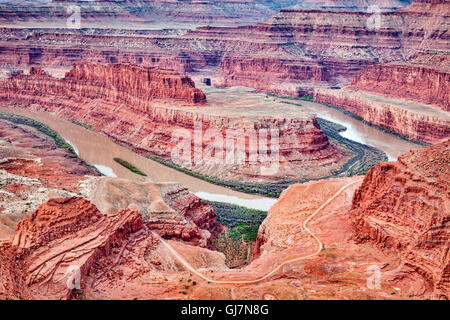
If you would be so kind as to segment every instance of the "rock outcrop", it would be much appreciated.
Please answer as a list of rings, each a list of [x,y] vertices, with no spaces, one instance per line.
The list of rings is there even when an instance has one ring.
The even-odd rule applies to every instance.
[[[351,156],[348,152],[330,143],[329,139],[322,132],[315,116],[302,113],[298,116],[273,116],[266,113],[256,117],[242,109],[237,115],[233,106],[224,106],[230,109],[229,113],[207,108],[205,97],[201,90],[197,89],[189,78],[177,76],[171,71],[150,69],[127,65],[101,65],[89,63],[78,63],[61,80],[35,71],[30,75],[18,75],[0,81],[0,102],[15,107],[20,106],[30,110],[36,110],[52,112],[63,118],[71,119],[91,126],[96,130],[106,134],[115,141],[146,155],[155,155],[192,169],[202,174],[219,178],[225,180],[240,181],[240,177],[245,176],[251,181],[266,182],[276,181],[280,178],[294,180],[328,176],[331,170],[339,169]],[[241,152],[245,157],[243,164],[236,167],[237,161],[226,162],[225,151],[213,166],[205,166],[208,154],[204,156],[200,155],[201,163],[195,160],[197,150],[193,150],[193,143],[187,141],[189,155],[172,155],[179,147],[180,137],[173,139],[181,132],[193,141],[195,128],[199,122],[203,134],[200,143],[204,154],[211,148],[211,142],[205,136],[208,129],[215,130],[214,136],[223,134],[222,147],[224,151],[227,137],[237,144],[231,150],[236,160]],[[271,163],[270,150],[279,149],[279,170],[269,174],[264,173],[262,167],[268,167],[267,162]],[[278,145],[271,146],[271,139],[277,141],[275,136],[271,138],[272,130],[278,130]],[[245,139],[249,138],[253,131],[256,144],[247,143]],[[265,148],[269,149],[266,159],[262,159]],[[313,164],[320,164],[322,170],[316,170]],[[250,154],[255,152],[257,159],[250,158]]]
[[[77,277],[85,277],[96,262],[112,253],[113,249],[119,247],[127,241],[132,233],[142,229],[142,219],[138,211],[124,210],[109,216],[101,214],[92,204],[81,198],[63,198],[51,200],[40,206],[36,212],[19,223],[16,233],[11,242],[0,244],[0,250],[4,258],[10,259],[10,265],[3,260],[0,266],[2,273],[0,296],[27,299],[33,298],[52,299],[68,299],[76,285]],[[13,263],[19,259],[22,268],[14,270]],[[24,287],[16,287],[17,283],[21,283]]]
[[[314,89],[314,100],[339,107],[356,115],[368,122],[397,133],[408,138],[429,143],[434,143],[450,136],[449,92],[450,74],[449,54],[443,53],[422,53],[417,55],[412,59],[405,62],[374,65],[356,73],[351,85],[340,89],[332,89],[318,88]]]
[[[401,63],[394,63],[374,65],[356,73],[353,79],[350,87],[356,91],[368,92],[387,96],[416,101],[426,104],[436,105],[446,111],[450,111],[450,54],[428,54],[423,53],[415,55],[411,60]]]
[[[0,262],[0,299],[63,299],[76,298],[77,290],[87,290],[108,279],[108,272],[119,265],[129,265],[128,271],[136,272],[144,261],[136,265],[123,257],[126,251],[137,250],[144,254],[159,242],[157,234],[167,239],[176,239],[177,232],[180,241],[196,245],[193,235],[196,231],[199,238],[204,237],[204,246],[211,234],[205,230],[208,235],[198,233],[199,228],[193,223],[186,228],[181,220],[175,217],[179,214],[170,208],[163,212],[154,209],[161,210],[165,203],[154,200],[152,213],[148,212],[143,217],[135,204],[111,214],[103,214],[90,202],[82,197],[52,199],[42,205],[31,215],[22,220],[17,226],[16,232],[10,241],[0,243],[2,258]],[[184,208],[186,217],[197,218],[196,222],[208,225],[212,221],[206,221],[209,217],[202,217],[191,208],[200,205],[191,203]],[[151,261],[156,265],[161,264],[155,256]],[[209,253],[203,252],[203,258],[208,257]],[[169,210],[171,217],[166,216]],[[215,230],[218,226],[216,221]]]
[[[354,194],[351,214],[355,220],[355,229],[354,238],[360,242],[368,241],[385,248],[393,248],[400,253],[405,266],[423,276],[431,285],[435,297],[444,297],[449,298],[450,288],[450,257],[449,253],[450,243],[450,192],[448,182],[450,178],[450,139],[436,145],[412,151],[400,157],[397,162],[381,163],[369,171],[360,187]]]
[[[222,226],[216,221],[216,214],[212,207],[193,194],[189,192],[187,188],[177,183],[141,183],[119,178],[94,178],[90,180],[84,196],[97,206],[102,213],[112,214],[129,207],[134,208],[142,214],[142,219],[148,228],[153,230],[165,239],[179,240],[196,246],[214,248],[214,236],[222,231]]]

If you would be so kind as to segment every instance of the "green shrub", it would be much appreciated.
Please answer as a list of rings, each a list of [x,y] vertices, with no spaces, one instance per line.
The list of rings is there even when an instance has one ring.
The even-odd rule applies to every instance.
[[[126,168],[135,173],[142,176],[147,176],[147,175],[134,166],[128,162],[120,158],[115,157],[115,158],[112,159],[115,161]]]

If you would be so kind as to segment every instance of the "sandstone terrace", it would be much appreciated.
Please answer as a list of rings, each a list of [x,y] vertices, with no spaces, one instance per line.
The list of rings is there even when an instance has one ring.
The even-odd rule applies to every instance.
[[[270,104],[260,95],[249,96],[248,100],[240,101],[238,97],[231,97],[221,101],[218,93],[214,104],[208,103],[202,91],[194,86],[192,81],[164,70],[149,69],[126,65],[104,65],[88,63],[77,63],[64,79],[52,78],[39,68],[32,68],[29,75],[20,75],[0,81],[2,89],[1,96],[4,105],[14,106],[36,111],[47,111],[92,127],[116,141],[144,154],[169,159],[175,143],[171,134],[177,129],[183,128],[191,132],[195,121],[201,121],[204,130],[213,127],[219,130],[255,128],[275,128],[279,130],[280,138],[281,169],[276,175],[264,176],[260,174],[261,163],[239,166],[233,165],[207,167],[200,165],[191,169],[195,172],[227,181],[240,181],[239,176],[246,176],[249,182],[261,183],[285,181],[295,181],[328,176],[345,164],[352,156],[352,151],[334,139],[330,140],[324,135],[314,115],[302,112],[298,107],[280,103]],[[204,149],[209,141],[203,141]],[[122,70],[119,77],[115,71]],[[150,73],[148,80],[145,71]],[[317,166],[312,164],[320,164],[320,171]],[[272,114],[276,108],[277,114]]]
[[[443,31],[447,28],[448,4],[441,2],[428,3],[424,0],[399,11],[382,13],[383,26],[379,31],[368,30],[365,22],[370,14],[361,12],[320,10],[283,10],[276,16],[263,23],[235,28],[213,27],[200,27],[186,34],[172,36],[132,35],[131,31],[122,36],[115,31],[109,36],[100,30],[97,36],[95,30],[61,32],[56,29],[4,29],[1,62],[14,69],[20,66],[27,68],[30,64],[38,64],[45,68],[70,67],[75,61],[82,60],[105,63],[116,62],[127,62],[147,66],[169,67],[182,72],[208,74],[217,79],[217,84],[224,80],[228,85],[258,82],[261,87],[268,87],[270,80],[278,84],[279,88],[274,85],[270,90],[278,94],[287,85],[292,95],[296,95],[303,82],[336,84],[348,82],[354,72],[374,63],[405,60],[420,49],[448,50],[448,39]],[[278,74],[248,74],[235,68],[227,68],[241,61],[254,61],[255,66],[262,58],[262,68],[270,68],[271,63],[283,66]],[[294,75],[281,70],[297,70]],[[321,77],[310,77],[313,70]],[[425,35],[418,31],[427,30]],[[437,23],[429,24],[430,19]],[[12,51],[15,55],[12,61]]]
[[[351,82],[355,74],[368,74],[377,68],[386,73],[389,69],[384,63],[398,66],[396,74],[403,78],[412,70],[429,70],[433,64],[428,61],[425,69],[418,65],[406,66],[420,52],[449,52],[448,28],[449,6],[447,1],[425,1],[418,1],[403,9],[381,13],[382,28],[370,31],[366,23],[370,13],[353,11],[285,9],[265,22],[252,25],[236,27],[200,27],[194,30],[171,33],[167,31],[156,33],[151,31],[113,30],[109,33],[99,29],[69,30],[38,28],[4,28],[2,35],[0,60],[5,68],[5,75],[27,68],[31,65],[38,64],[59,76],[70,68],[75,61],[82,60],[104,63],[117,62],[133,63],[138,65],[173,69],[200,79],[206,79],[216,86],[227,86],[240,85],[252,87],[262,91],[291,96],[313,95],[315,90],[343,87]],[[397,95],[376,88],[384,105],[374,111],[370,106],[372,97],[365,96],[362,103],[357,103],[360,107],[366,105],[364,112],[355,113],[367,121],[408,138],[428,142],[434,142],[448,135],[447,119],[433,113],[433,106],[446,109],[445,80],[449,73],[447,67],[427,71],[430,76],[428,82],[438,81],[437,87],[418,100],[418,83],[402,89],[405,94]],[[418,108],[430,110],[432,114],[425,119],[413,111]],[[331,97],[325,102],[342,107],[337,98]],[[384,114],[393,114],[396,121],[387,120]],[[369,111],[377,115],[368,118]],[[436,79],[436,71],[443,75]],[[360,71],[369,66],[368,71]]]
[[[449,59],[450,53],[441,53],[428,52],[417,54],[410,60],[400,63],[378,64],[367,68],[356,73],[350,85],[343,88],[336,89],[314,88],[314,99],[320,102],[333,105],[355,114],[368,122],[399,134],[404,137],[429,143],[434,143],[446,138],[450,135],[449,97],[450,69]]]

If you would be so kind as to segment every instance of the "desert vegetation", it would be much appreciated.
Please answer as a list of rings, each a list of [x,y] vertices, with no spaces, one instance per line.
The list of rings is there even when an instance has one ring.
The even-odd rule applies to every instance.
[[[120,158],[116,157],[112,159],[115,161],[126,168],[135,173],[142,176],[146,176],[148,175],[144,173],[140,170],[128,162]]]

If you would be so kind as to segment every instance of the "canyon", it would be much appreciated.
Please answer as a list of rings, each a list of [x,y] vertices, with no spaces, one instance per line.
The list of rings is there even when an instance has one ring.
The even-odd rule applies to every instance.
[[[364,177],[340,178],[294,185],[284,191],[259,229],[257,251],[250,264],[240,269],[227,269],[224,256],[208,246],[208,242],[195,242],[196,238],[178,236],[152,223],[152,216],[164,221],[171,207],[178,212],[171,215],[179,227],[184,216],[205,235],[217,232],[217,224],[207,205],[195,214],[198,203],[185,196],[178,197],[180,188],[173,184],[157,185],[149,183],[143,184],[121,179],[86,176],[81,184],[84,190],[97,190],[98,197],[91,192],[90,200],[79,195],[48,200],[19,223],[9,239],[0,243],[2,254],[0,296],[4,298],[49,299],[156,299],[160,298],[195,299],[322,299],[330,298],[375,299],[448,298],[448,187],[447,183],[449,141],[416,150],[402,156],[398,162],[381,162]],[[372,288],[367,283],[367,271],[375,268],[381,272],[380,287]],[[322,244],[318,251],[316,240],[306,232],[306,226]],[[409,190],[416,190],[413,197]],[[169,186],[170,192],[162,191]]]
[[[245,177],[248,184],[255,183],[275,186],[281,179],[285,181],[296,181],[325,177],[337,171],[344,175],[367,170],[375,157],[383,160],[384,154],[372,148],[361,147],[368,155],[369,159],[356,159],[354,150],[334,138],[328,138],[322,131],[315,115],[304,112],[296,107],[277,102],[278,111],[274,115],[272,106],[264,101],[258,101],[254,105],[236,99],[209,103],[202,91],[196,87],[193,81],[172,71],[121,64],[104,65],[85,62],[79,62],[62,78],[54,78],[38,67],[32,67],[27,74],[21,74],[0,80],[0,99],[3,106],[24,109],[30,111],[46,111],[82,124],[106,135],[114,141],[146,156],[156,156],[175,163],[206,176],[234,183]],[[225,153],[220,151],[230,139],[233,144],[229,150],[234,159],[225,161]],[[187,147],[180,151],[180,138],[186,139]],[[272,160],[278,160],[275,172],[270,171]],[[357,165],[353,172],[342,168],[347,168],[356,161]],[[204,138],[199,142],[190,142],[198,134]],[[196,143],[201,145],[200,156],[197,149],[191,150]],[[271,139],[278,142],[277,151],[270,143]],[[212,160],[207,165],[203,163],[209,156]],[[264,156],[262,146],[270,152]],[[284,188],[284,184],[278,187],[279,192]],[[199,155],[202,162],[195,161]]]
[[[217,25],[204,23],[196,15],[205,7],[212,6],[211,2],[197,3],[172,3],[159,7],[167,13],[159,15],[175,22],[176,18],[166,12],[179,12],[179,19],[190,22],[185,13],[192,13],[192,21],[198,21],[200,25],[181,27],[137,28],[130,30],[123,26],[90,26],[89,17],[82,18],[83,29],[52,26],[40,27],[38,23],[27,27],[14,27],[13,22],[3,28],[0,37],[0,63],[4,77],[15,75],[36,64],[55,77],[63,77],[76,62],[85,61],[104,64],[117,63],[134,64],[145,67],[169,68],[189,76],[198,83],[203,81],[217,87],[244,86],[255,88],[259,91],[295,97],[313,96],[320,102],[328,103],[356,114],[368,122],[407,138],[430,144],[448,136],[448,114],[433,110],[435,106],[448,112],[448,62],[449,40],[448,35],[450,8],[447,0],[417,0],[411,4],[407,1],[385,1],[378,3],[381,12],[364,12],[370,6],[367,1],[302,2],[301,9],[288,2],[265,3],[259,2],[251,4],[280,9],[265,20],[234,26],[220,23],[221,19],[209,16]],[[393,94],[388,90],[396,82],[406,81],[402,91]],[[406,80],[419,75],[423,80],[415,82]],[[420,94],[424,85],[428,87],[424,96]],[[230,2],[231,6],[242,6],[240,2]],[[380,77],[385,79],[378,84],[374,84]],[[138,2],[144,7],[151,2]],[[191,5],[200,10],[189,10]],[[217,5],[228,6],[226,1]],[[99,22],[105,17],[97,16]],[[416,110],[426,110],[423,114]],[[339,88],[344,92],[332,90]]]
[[[448,50],[448,40],[447,36],[449,7],[445,0],[437,1],[418,1],[403,9],[379,13],[380,27],[372,28],[370,22],[374,14],[368,12],[308,9],[283,9],[265,22],[238,27],[203,26],[178,34],[167,35],[151,30],[129,30],[124,27],[122,32],[112,28],[101,29],[87,26],[83,29],[33,28],[3,28],[1,39],[2,49],[0,59],[5,68],[17,69],[36,64],[46,68],[71,67],[75,61],[88,61],[101,63],[120,62],[167,68],[171,63],[171,68],[180,71],[208,76],[225,85],[256,83],[268,91],[270,82],[275,83],[270,91],[276,93],[276,85],[282,88],[287,86],[294,97],[303,88],[308,89],[310,84],[322,84],[335,85],[348,82],[355,72],[375,63],[406,60],[418,50]],[[264,71],[281,65],[282,69],[272,75]]]
[[[12,299],[103,300],[118,299],[236,300],[377,299],[397,300],[450,299],[450,166],[449,159],[450,139],[450,5],[448,0],[381,0],[322,0],[318,1],[266,0],[181,1],[163,0],[97,1],[51,1],[40,3],[10,0],[0,3],[0,300]],[[249,210],[252,201],[266,212]],[[232,207],[230,203],[243,204],[248,207]]]
[[[251,24],[263,21],[274,15],[282,8],[301,5],[310,8],[344,9],[351,10],[364,10],[371,6],[369,1],[353,0],[327,1],[303,1],[299,4],[296,0],[274,0],[239,1],[233,0],[209,1],[181,1],[159,0],[105,1],[71,1],[59,0],[47,2],[35,3],[28,1],[22,1],[8,0],[1,3],[0,23],[21,25],[40,24],[65,26],[65,21],[73,11],[69,11],[67,7],[77,5],[80,9],[80,15],[83,20],[91,25],[98,25],[102,22],[111,25],[117,25],[121,23],[133,23],[138,26],[142,25],[189,27],[201,25],[210,25],[231,26]],[[411,1],[387,0],[379,4],[381,10],[390,10],[403,7]]]
[[[449,55],[444,53],[422,53],[405,62],[399,63],[378,64],[358,72],[353,79],[351,84],[344,88],[336,89],[314,88],[314,100],[339,107],[356,115],[368,122],[401,135],[408,138],[429,143],[435,143],[449,136],[450,130],[449,102],[448,98],[450,73]]]

